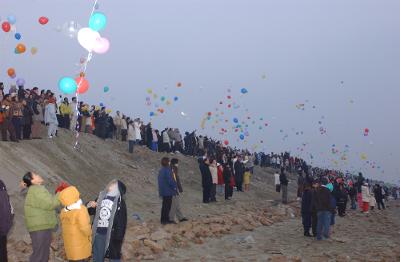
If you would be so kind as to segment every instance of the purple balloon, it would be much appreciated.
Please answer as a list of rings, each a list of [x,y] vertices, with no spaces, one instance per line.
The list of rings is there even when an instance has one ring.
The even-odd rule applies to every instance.
[[[16,82],[17,86],[24,86],[25,84],[25,80],[22,78],[18,78]]]

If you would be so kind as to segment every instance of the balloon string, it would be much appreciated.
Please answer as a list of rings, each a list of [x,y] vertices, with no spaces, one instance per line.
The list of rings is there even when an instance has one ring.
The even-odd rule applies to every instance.
[[[80,127],[79,118],[81,114],[79,110],[79,103],[80,103],[79,99],[79,95],[78,90],[82,83],[86,73],[88,64],[91,61],[92,57],[92,52],[89,52],[88,54],[82,70],[83,74],[80,78],[80,80],[78,84],[78,88],[75,95],[76,99],[76,106],[75,108],[76,112],[76,116],[77,120],[75,128],[75,142],[74,149],[79,149],[79,145]],[[98,0],[95,0],[93,5],[89,19],[93,14],[95,10]]]

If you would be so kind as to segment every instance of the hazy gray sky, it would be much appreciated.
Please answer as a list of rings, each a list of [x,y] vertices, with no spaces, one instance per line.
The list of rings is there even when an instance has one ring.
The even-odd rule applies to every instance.
[[[92,87],[83,99],[92,103],[100,102],[131,115],[141,116],[148,120],[149,112],[154,110],[154,103],[149,107],[145,105],[148,87],[160,96],[179,97],[179,101],[169,106],[158,100],[166,111],[163,115],[152,119],[156,127],[175,126],[226,139],[217,134],[221,127],[230,129],[226,137],[232,144],[271,151],[289,150],[318,165],[366,172],[368,176],[393,182],[399,182],[398,164],[400,143],[399,135],[400,89],[400,2],[396,0],[381,1],[373,0],[298,1],[238,0],[165,1],[161,0],[100,0],[100,10],[108,16],[108,26],[101,34],[111,40],[111,49],[106,55],[95,55],[86,75]],[[63,76],[75,76],[79,69],[76,65],[86,53],[75,39],[70,39],[54,29],[68,21],[75,21],[86,27],[93,2],[88,0],[0,0],[0,15],[2,19],[13,13],[17,18],[16,27],[28,49],[38,47],[38,55],[14,55],[13,50],[18,41],[0,31],[0,79],[7,83],[12,83],[6,75],[7,68],[11,66],[27,81],[27,86],[56,89],[58,80]],[[234,116],[249,123],[247,142],[237,142],[239,135],[232,130]],[[231,89],[232,102],[241,105],[239,109],[226,109],[227,88]],[[230,123],[215,124],[218,106]],[[200,129],[201,120],[208,111],[213,113],[212,119],[206,122],[205,130]],[[40,26],[36,20],[41,16],[46,16],[51,20],[47,26]],[[240,96],[240,88],[246,88],[250,93]],[[328,133],[321,136],[319,129],[322,125]],[[363,137],[364,128],[370,128],[369,136]],[[333,144],[341,153],[332,154]],[[103,86],[110,86],[110,92],[104,93]],[[305,103],[304,111],[295,106]],[[177,82],[184,84],[180,89],[175,86]],[[363,153],[367,160],[360,160]],[[344,153],[347,161],[341,160]]]

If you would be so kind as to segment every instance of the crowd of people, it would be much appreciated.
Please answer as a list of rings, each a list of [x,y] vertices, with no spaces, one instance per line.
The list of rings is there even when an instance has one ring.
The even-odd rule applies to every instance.
[[[389,196],[397,199],[399,193],[398,188],[389,188],[379,183],[364,178],[361,173],[356,177],[336,171],[311,167],[303,159],[292,156],[289,152],[279,153],[255,153],[230,147],[219,141],[187,131],[183,136],[178,128],[166,128],[160,131],[152,127],[151,123],[146,124],[139,118],[131,118],[117,111],[113,117],[110,110],[103,106],[91,106],[73,97],[71,101],[67,98],[57,97],[51,90],[28,89],[12,86],[7,94],[4,90],[4,86],[0,82],[0,128],[3,141],[12,141],[17,142],[24,139],[42,139],[41,126],[46,124],[48,138],[52,139],[56,137],[58,128],[62,128],[92,134],[102,139],[116,139],[127,143],[128,152],[133,154],[135,145],[145,146],[154,151],[174,154],[178,153],[197,158],[200,172],[203,195],[202,202],[206,204],[216,202],[218,195],[229,201],[235,191],[239,194],[250,190],[251,179],[256,165],[281,171],[274,174],[276,192],[282,193],[282,204],[288,204],[288,186],[291,180],[289,173],[297,175],[297,200],[301,201],[302,222],[304,227],[304,236],[314,236],[319,240],[329,238],[332,227],[335,223],[335,215],[345,216],[348,201],[354,211],[358,206],[365,214],[376,207],[384,209]],[[97,198],[84,204],[77,188],[63,183],[57,189],[54,196],[43,185],[43,179],[37,174],[29,172],[23,176],[21,184],[25,198],[25,223],[32,239],[33,251],[30,261],[48,261],[52,233],[57,224],[56,210],[58,210],[67,259],[71,261],[86,261],[91,256],[95,262],[100,262],[107,258],[113,261],[121,261],[121,250],[127,223],[127,211],[125,201],[126,187],[122,181],[114,180],[110,182]],[[158,183],[159,195],[162,199],[160,223],[164,225],[187,221],[181,203],[183,188],[179,175],[179,159],[164,157],[161,161],[161,168],[158,175]],[[3,183],[0,179],[0,261],[7,261],[7,234],[11,228],[14,212]]]

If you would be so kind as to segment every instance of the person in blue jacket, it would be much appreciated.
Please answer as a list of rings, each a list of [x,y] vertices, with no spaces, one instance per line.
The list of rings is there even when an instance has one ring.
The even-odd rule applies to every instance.
[[[175,222],[169,220],[169,214],[171,209],[172,201],[173,196],[175,196],[177,191],[177,186],[176,181],[173,177],[172,171],[170,167],[170,162],[169,158],[165,157],[161,159],[161,168],[159,172],[158,179],[159,196],[162,198],[161,220],[161,224],[165,225],[166,224],[174,224]]]

